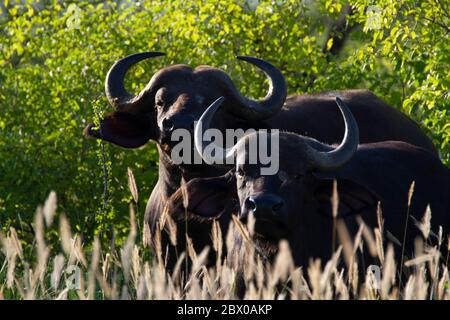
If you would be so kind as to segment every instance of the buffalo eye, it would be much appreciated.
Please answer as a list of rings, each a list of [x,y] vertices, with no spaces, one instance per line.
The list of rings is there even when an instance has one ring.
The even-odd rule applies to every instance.
[[[237,174],[240,178],[241,177],[245,176],[245,173],[242,167],[238,167],[237,170]]]
[[[169,95],[167,89],[165,88],[160,88],[155,95],[155,104],[158,109],[161,109],[165,107],[169,99]]]
[[[164,107],[164,101],[158,99],[155,104],[157,105],[155,106],[159,109],[165,108]]]

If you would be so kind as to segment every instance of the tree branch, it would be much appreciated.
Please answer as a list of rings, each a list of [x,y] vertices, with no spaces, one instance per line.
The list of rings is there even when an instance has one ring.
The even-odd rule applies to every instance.
[[[355,29],[356,25],[351,26],[348,22],[348,18],[354,14],[354,10],[348,2],[344,9],[342,10],[341,15],[338,20],[331,24],[325,41],[322,48],[322,53],[326,54],[327,62],[331,61],[332,57],[337,57],[342,51],[344,47],[346,41],[349,35],[353,29]],[[310,80],[305,89],[308,90],[313,86],[316,79],[318,75],[313,73],[310,77]],[[331,38],[333,40],[332,44],[330,48],[326,47]],[[326,67],[320,72],[324,74]]]
[[[450,33],[450,27],[437,21],[436,20],[425,17],[423,17],[423,19],[428,21],[434,24],[443,28],[449,33]]]
[[[338,56],[344,47],[344,45],[349,35],[355,26],[350,26],[348,23],[348,18],[354,14],[353,8],[348,3],[344,9],[343,9],[340,17],[330,26],[326,40],[323,45],[322,50],[323,53],[328,53],[332,56]],[[331,47],[327,48],[328,41],[332,40],[333,42]]]

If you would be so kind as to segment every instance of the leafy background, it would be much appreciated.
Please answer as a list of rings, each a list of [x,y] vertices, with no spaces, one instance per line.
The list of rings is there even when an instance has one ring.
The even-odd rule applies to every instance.
[[[127,185],[127,168],[132,168],[141,195],[137,206],[141,221],[147,198],[157,178],[157,153],[153,142],[137,150],[126,150],[82,138],[82,128],[110,109],[103,93],[103,81],[109,68],[115,60],[135,52],[153,50],[166,52],[168,56],[140,63],[127,76],[126,84],[131,92],[142,89],[156,70],[175,63],[186,63],[192,65],[209,64],[226,70],[242,91],[254,97],[263,96],[267,85],[261,73],[234,58],[236,54],[257,56],[270,61],[280,68],[287,78],[289,94],[366,87],[416,120],[433,140],[446,164],[450,164],[450,4],[443,0],[419,1],[349,1],[293,1],[244,0],[238,1],[213,0],[95,1],[1,1],[0,35],[0,224],[3,231],[13,226],[25,242],[33,236],[33,216],[36,206],[44,201],[51,190],[58,192],[58,210],[66,213],[87,244],[96,233],[105,244],[115,235],[115,241],[121,242],[128,231],[128,207],[132,201]],[[75,8],[79,8],[79,20],[74,19]],[[58,236],[53,232],[55,244]]]

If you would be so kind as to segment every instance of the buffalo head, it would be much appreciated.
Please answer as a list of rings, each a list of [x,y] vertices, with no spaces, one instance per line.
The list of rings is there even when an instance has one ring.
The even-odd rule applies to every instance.
[[[201,118],[195,134],[195,144],[198,152],[203,156],[205,161],[212,164],[217,163],[226,165],[233,157],[236,161],[232,170],[235,174],[235,186],[240,205],[240,219],[245,221],[251,212],[255,218],[255,236],[276,245],[281,238],[290,238],[292,232],[296,232],[302,218],[300,213],[304,212],[314,196],[315,184],[317,180],[317,173],[331,171],[343,166],[351,159],[356,152],[359,140],[358,127],[354,118],[346,106],[340,99],[336,98],[337,103],[343,116],[345,125],[345,135],[340,145],[335,148],[321,143],[316,140],[296,134],[287,132],[266,134],[260,130],[246,135],[233,146],[227,150],[215,145],[214,157],[209,156],[204,152],[206,146],[202,139],[203,135],[201,131],[209,129],[212,117],[220,105],[222,99],[216,100],[207,110]],[[262,165],[258,161],[252,164],[250,159],[253,151],[250,146],[262,143],[260,139],[268,140],[263,144],[267,145],[274,143],[274,139],[279,139],[279,155],[279,170],[274,174],[267,175],[261,174]],[[211,180],[210,191],[213,187],[213,182],[223,181],[224,177]],[[193,181],[192,186],[197,182]]]
[[[111,68],[106,76],[105,87],[106,94],[109,103],[117,110],[108,114],[102,119],[98,130],[93,130],[93,125],[89,125],[85,130],[86,135],[96,137],[126,148],[135,148],[143,145],[150,139],[156,141],[164,152],[168,153],[173,145],[171,141],[171,136],[175,129],[186,129],[193,132],[194,123],[202,114],[207,106],[218,96],[224,96],[226,100],[223,114],[215,124],[219,128],[232,128],[238,125],[240,119],[253,121],[269,118],[278,112],[284,103],[286,96],[286,86],[284,78],[280,71],[270,64],[258,58],[238,56],[237,58],[255,65],[265,73],[269,81],[270,87],[268,94],[262,101],[256,101],[245,97],[237,90],[229,76],[221,70],[207,66],[200,66],[194,69],[186,65],[175,65],[164,68],[154,74],[150,81],[140,93],[136,95],[128,93],[124,86],[124,78],[130,67],[142,60],[163,55],[158,52],[145,52],[128,56],[116,62]]]

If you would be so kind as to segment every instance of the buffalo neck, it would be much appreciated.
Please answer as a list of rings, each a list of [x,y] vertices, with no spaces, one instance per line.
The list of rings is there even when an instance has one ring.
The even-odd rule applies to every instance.
[[[162,189],[160,190],[166,198],[170,197],[180,186],[182,177],[181,171],[178,166],[173,164],[169,157],[163,152],[158,145],[159,158],[158,183]]]

